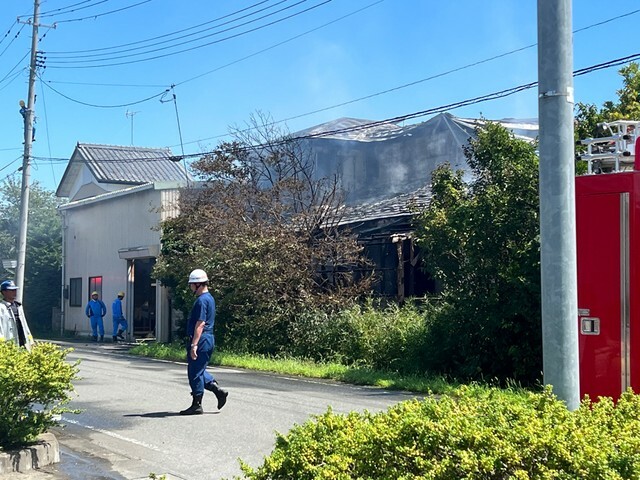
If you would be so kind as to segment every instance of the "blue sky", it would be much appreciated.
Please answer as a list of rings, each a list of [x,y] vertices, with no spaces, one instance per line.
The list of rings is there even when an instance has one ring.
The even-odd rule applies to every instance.
[[[276,120],[290,119],[285,126],[292,132],[342,117],[382,120],[485,95],[537,80],[536,0],[526,0],[263,0],[42,0],[42,24],[58,23],[56,29],[40,28],[40,49],[47,58],[36,89],[37,140],[34,144],[32,178],[51,190],[57,187],[76,142],[131,145],[132,133],[135,146],[170,147],[177,155],[181,150],[176,110],[170,93],[161,103],[159,95],[173,84],[185,154],[211,149],[228,133],[230,126],[243,127],[255,111],[262,111]],[[0,180],[15,172],[21,163],[22,125],[18,102],[27,99],[28,55],[32,27],[16,23],[16,16],[28,21],[34,9],[32,0],[2,0],[0,27]],[[609,8],[594,0],[573,1],[574,53],[574,70],[638,53],[638,42],[628,41],[640,21],[640,1],[635,0]],[[536,88],[504,98],[451,110],[455,116],[496,119],[537,117],[537,92]],[[597,104],[615,98],[622,81],[615,67],[575,78],[576,101]],[[114,108],[91,107],[81,103],[103,106],[123,105],[156,96],[150,101]]]

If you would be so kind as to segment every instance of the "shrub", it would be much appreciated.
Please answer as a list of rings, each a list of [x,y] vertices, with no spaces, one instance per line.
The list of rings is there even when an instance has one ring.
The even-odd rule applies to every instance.
[[[287,335],[289,339],[289,354],[321,361],[337,361],[348,365],[356,364],[376,369],[397,371],[405,373],[415,373],[420,363],[419,359],[427,329],[427,313],[410,304],[400,307],[395,304],[382,308],[369,301],[363,306],[356,305],[332,314],[319,311],[309,311],[296,317],[289,325]]]
[[[71,349],[63,350],[51,343],[37,343],[31,351],[19,348],[12,342],[0,342],[0,448],[5,449],[26,445],[36,440],[37,436],[45,432],[51,427],[58,424],[56,417],[62,413],[72,411],[64,407],[70,400],[70,393],[73,389],[72,381],[77,377],[78,370],[77,363],[70,364],[64,360]]]
[[[337,416],[331,410],[301,425],[296,426],[287,434],[277,436],[275,449],[259,468],[254,469],[241,461],[244,478],[254,480],[299,479],[429,479],[438,480],[511,479],[640,478],[640,398],[629,391],[615,404],[606,398],[595,404],[586,398],[577,412],[569,412],[548,388],[540,393],[503,391],[495,388],[461,387],[455,395],[400,403],[381,413],[352,413]]]

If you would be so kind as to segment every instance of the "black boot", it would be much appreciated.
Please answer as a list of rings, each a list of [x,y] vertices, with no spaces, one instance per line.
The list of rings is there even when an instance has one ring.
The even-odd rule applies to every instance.
[[[225,405],[227,400],[228,392],[219,387],[216,381],[208,382],[204,387],[205,389],[214,393],[218,401],[217,409],[221,409]]]
[[[203,410],[201,404],[203,394],[198,394],[196,395],[192,394],[193,398],[191,406],[185,410],[179,411],[180,415],[196,415],[203,414]]]
[[[113,337],[112,335],[113,343],[117,343],[118,339],[118,337],[114,335]]]
[[[123,330],[119,329],[117,333],[117,337],[122,340],[125,340],[125,338],[123,334],[124,332]]]
[[[100,335],[99,342],[103,342],[104,340],[104,335]]]
[[[93,335],[92,337],[92,341],[95,342],[99,341],[98,340],[98,339],[97,335]]]

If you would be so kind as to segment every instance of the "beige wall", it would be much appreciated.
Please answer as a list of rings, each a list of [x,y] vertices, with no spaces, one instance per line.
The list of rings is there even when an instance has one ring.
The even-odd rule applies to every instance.
[[[64,326],[67,330],[89,335],[91,331],[89,321],[83,312],[88,298],[88,277],[102,276],[102,298],[108,311],[105,321],[105,336],[111,336],[111,303],[119,290],[132,293],[132,285],[128,283],[127,260],[120,257],[119,250],[147,246],[158,252],[160,241],[159,222],[177,212],[176,202],[178,193],[176,189],[164,190],[157,186],[150,185],[125,190],[82,201],[69,203],[60,209],[63,219],[63,248],[65,257],[64,276],[64,285],[68,287],[70,278],[82,278],[83,301],[81,306],[69,306],[69,298],[63,298],[64,308]],[[165,289],[158,285],[156,289],[156,333],[159,340],[168,340],[169,318]],[[125,301],[126,316],[132,328],[132,305],[126,300],[131,299],[130,294]]]

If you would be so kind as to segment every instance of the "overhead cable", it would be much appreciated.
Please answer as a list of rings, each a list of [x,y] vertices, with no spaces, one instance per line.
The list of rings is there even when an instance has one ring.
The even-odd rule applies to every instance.
[[[174,52],[154,56],[140,59],[113,63],[105,63],[97,65],[68,66],[50,65],[51,62],[48,61],[48,65],[52,68],[98,68],[123,65],[128,64],[144,62],[188,52],[235,38],[254,32],[308,12],[333,1],[334,0],[324,0],[323,2],[293,14],[254,28],[210,42],[181,50]],[[77,62],[57,62],[60,63],[84,63],[92,61],[79,61]],[[112,59],[128,57],[141,54],[132,54],[120,57],[115,57]],[[166,50],[164,49],[157,50]]]
[[[80,18],[61,20],[56,21],[56,24],[72,22],[85,20],[90,19],[96,19],[96,18],[116,13],[148,3],[153,0],[143,0],[135,4],[124,7],[118,9],[89,16]]]
[[[188,31],[238,14],[267,2],[268,0],[262,0],[262,1],[220,17],[183,29],[157,36],[142,40],[127,43],[108,47],[95,48],[82,50],[68,51],[50,51],[49,54],[56,55],[65,55],[79,53],[85,53],[112,50],[152,41]],[[276,5],[289,0],[283,0],[275,4]],[[258,13],[263,10],[259,10],[253,13]]]
[[[99,104],[95,104],[84,102],[68,96],[59,91],[47,83],[43,81],[42,83],[54,92],[68,100],[78,104],[95,108],[118,108],[130,106],[135,105],[149,101],[156,98],[160,97],[171,89],[168,88],[161,92],[153,95],[133,102],[112,105]],[[42,78],[39,74],[38,77],[42,82]]]
[[[236,60],[216,68],[190,78],[181,81],[175,84],[177,86],[187,83],[223,69],[253,57],[280,46],[321,29],[332,24],[354,15],[385,1],[386,0],[379,0],[372,3],[333,20],[282,41],[260,50]]]
[[[465,65],[418,80],[358,98],[290,117],[279,120],[273,124],[281,123],[330,110],[372,98],[438,78],[495,60],[532,48],[536,47],[537,43],[532,44]],[[575,30],[573,34],[629,16],[639,13],[640,9],[619,15],[597,23]],[[182,84],[214,72],[262,52],[266,50],[265,49],[231,63],[225,65],[178,83],[176,85]],[[192,144],[207,140],[224,137],[227,134],[220,134],[215,136],[203,138],[186,142],[184,144]],[[280,44],[267,48],[270,49]]]
[[[80,2],[53,10],[51,10],[40,13],[40,17],[47,17],[69,13],[71,13],[88,8],[91,8],[103,3],[110,1],[111,0],[100,0],[95,3],[83,7],[71,9],[74,7],[95,1],[96,0],[85,0]],[[67,10],[69,11],[62,11]]]
[[[142,46],[130,48],[112,52],[104,53],[96,53],[76,55],[63,55],[47,52],[47,54],[52,56],[53,63],[82,63],[89,62],[106,61],[146,54],[158,51],[162,51],[182,45],[192,43],[207,38],[250,24],[294,7],[309,0],[300,0],[298,3],[288,6],[276,11],[238,25],[221,30],[193,39],[156,49],[146,50],[146,51],[128,55],[114,56],[119,54],[148,48],[154,46],[177,41],[210,30],[226,25],[256,14],[269,8],[273,7],[273,5],[235,19],[227,21],[199,31],[188,34],[176,39],[170,39],[157,42]],[[59,59],[75,59],[90,58],[93,57],[99,57],[99,59],[82,61],[78,60],[74,62],[70,61],[65,62]],[[289,0],[281,0],[276,5],[285,2]]]
[[[18,22],[16,19],[14,22],[8,29],[4,36],[0,40],[0,45],[6,39],[11,32],[13,28]]]

